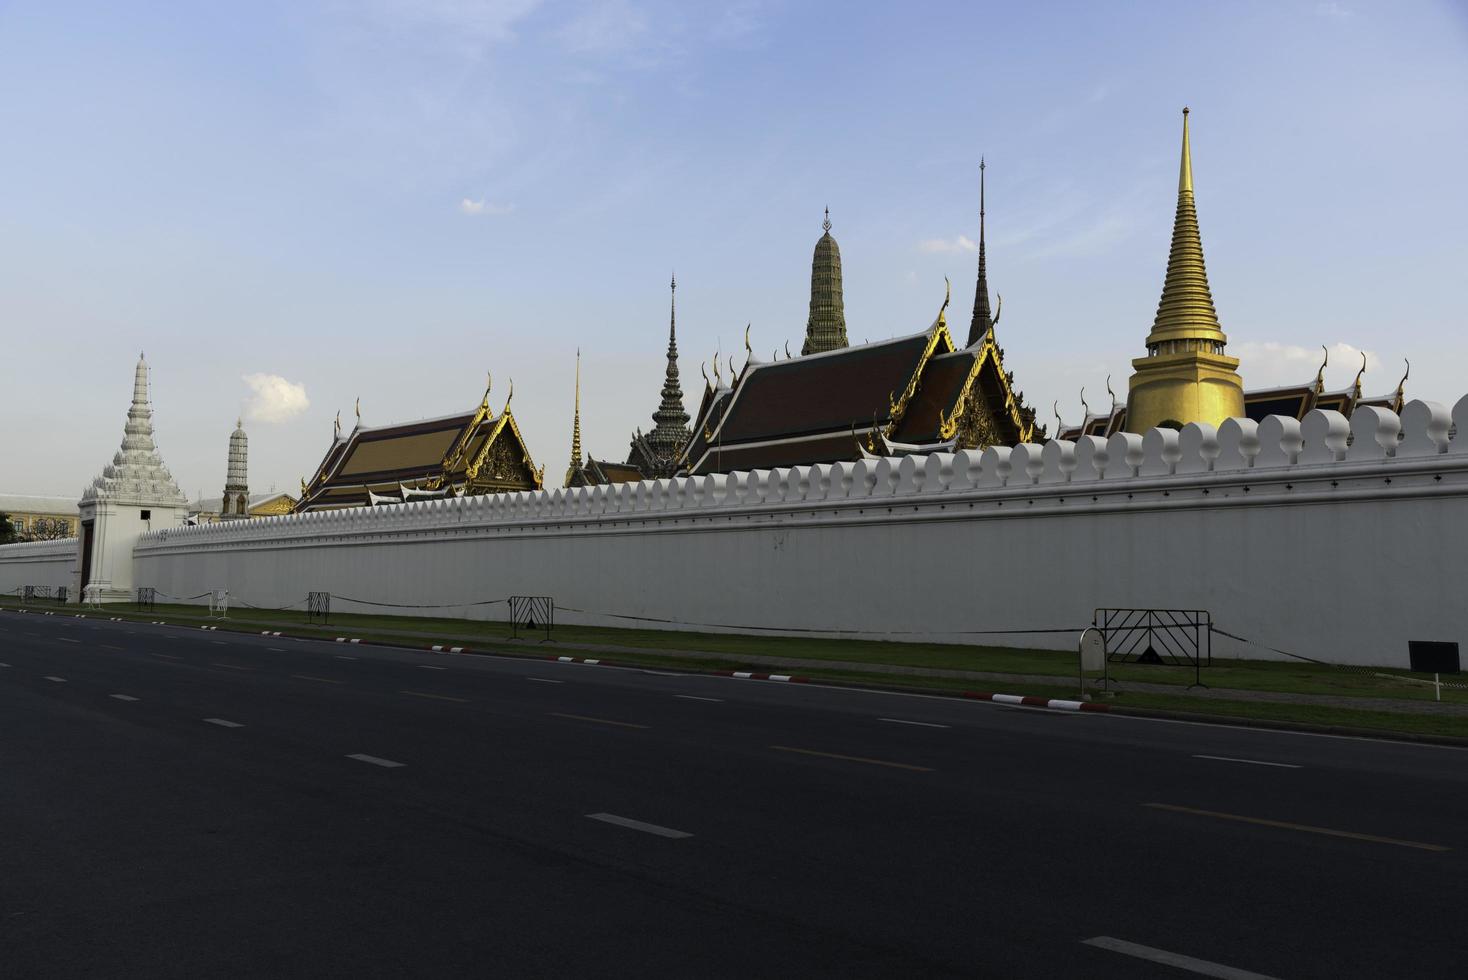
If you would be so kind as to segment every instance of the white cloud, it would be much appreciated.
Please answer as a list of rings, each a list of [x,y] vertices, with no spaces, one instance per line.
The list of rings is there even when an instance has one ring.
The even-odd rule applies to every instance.
[[[1319,347],[1308,347],[1271,342],[1248,341],[1229,344],[1229,353],[1241,360],[1240,372],[1249,388],[1271,387],[1307,383],[1313,380],[1326,353]],[[1375,352],[1362,350],[1343,341],[1329,346],[1329,365],[1327,369],[1327,387],[1340,388],[1350,383],[1360,369],[1364,353],[1368,377],[1376,375],[1382,367],[1381,359]],[[1363,381],[1363,387],[1385,390],[1389,385],[1378,377],[1374,386]]]
[[[487,201],[483,198],[475,200],[466,197],[459,202],[459,210],[464,214],[473,216],[480,215],[487,215],[494,216],[508,214],[514,210],[514,204],[501,204]]]
[[[953,239],[928,239],[919,243],[919,249],[926,253],[978,252],[978,244],[966,236],[960,235]]]
[[[284,422],[304,412],[310,405],[304,386],[273,374],[256,373],[242,376],[242,380],[252,389],[252,395],[246,405],[245,414],[250,420],[271,423]]]

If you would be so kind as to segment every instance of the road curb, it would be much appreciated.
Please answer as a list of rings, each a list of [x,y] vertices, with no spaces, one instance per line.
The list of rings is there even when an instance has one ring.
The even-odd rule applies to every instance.
[[[1468,738],[1424,733],[1415,733],[1350,726],[1325,725],[1301,722],[1139,707],[1109,705],[1110,712],[1116,716],[1179,721],[1200,724],[1253,728],[1268,731],[1276,731],[1428,744],[1468,749]]]
[[[727,671],[708,671],[715,676],[724,676],[743,679],[795,683],[810,683],[810,679],[802,676],[765,673],[761,672]]]
[[[1035,696],[1026,696],[984,692],[962,692],[961,697],[966,699],[987,701],[1004,704],[1069,711],[1104,712],[1110,711],[1112,706],[1108,704],[1059,699],[1051,699]]]

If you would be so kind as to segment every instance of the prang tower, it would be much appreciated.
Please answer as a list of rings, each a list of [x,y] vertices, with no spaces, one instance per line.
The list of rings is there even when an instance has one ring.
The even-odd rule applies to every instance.
[[[839,248],[830,231],[829,209],[827,207],[823,224],[823,234],[816,244],[813,254],[809,311],[806,337],[801,351],[802,355],[848,347],[844,307],[841,260]]]
[[[1174,230],[1163,290],[1152,329],[1146,340],[1147,356],[1134,360],[1128,399],[1127,430],[1138,434],[1159,426],[1179,428],[1192,421],[1218,426],[1226,418],[1244,416],[1243,384],[1237,369],[1240,361],[1225,354],[1227,338],[1221,329],[1208,283],[1195,207],[1188,127],[1188,108],[1184,108],[1179,188]]]

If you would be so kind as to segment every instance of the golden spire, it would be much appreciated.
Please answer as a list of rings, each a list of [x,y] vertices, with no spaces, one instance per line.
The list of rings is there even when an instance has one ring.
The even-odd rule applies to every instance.
[[[1149,349],[1169,341],[1204,340],[1211,353],[1213,346],[1227,342],[1217,316],[1207,278],[1194,198],[1188,119],[1189,109],[1183,108],[1184,117],[1177,210],[1164,286],[1153,327],[1147,339]],[[1169,345],[1154,352],[1161,354],[1180,352],[1185,348],[1179,345],[1175,350]]]
[[[582,468],[583,464],[579,410],[579,377],[580,353],[578,348],[576,354],[573,424],[573,431],[570,464],[567,474],[565,485],[569,487],[574,474]]]

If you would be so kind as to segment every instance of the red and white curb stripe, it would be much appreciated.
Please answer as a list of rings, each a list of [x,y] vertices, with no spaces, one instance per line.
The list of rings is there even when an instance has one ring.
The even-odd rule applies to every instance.
[[[218,631],[218,626],[201,625],[199,628],[202,630],[211,631]]]
[[[746,679],[796,683],[808,683],[810,679],[803,677],[788,675],[751,672],[727,671],[717,671],[718,676],[727,676],[739,679]]]
[[[460,654],[468,652],[467,648],[459,646],[434,645],[428,648],[432,652],[439,653]]]
[[[334,642],[341,643],[359,644],[362,642],[360,638],[336,637]]]
[[[266,636],[279,637],[283,634],[279,631],[262,631],[260,635]]]
[[[579,658],[566,656],[557,656],[546,658],[554,661],[564,663],[575,663],[587,665],[598,665],[615,666],[611,662],[598,659]]]
[[[979,692],[963,692],[964,698],[988,701],[997,703],[1069,711],[1105,712],[1109,710],[1110,705],[1101,703],[1054,699],[1035,696],[1025,696]]]

